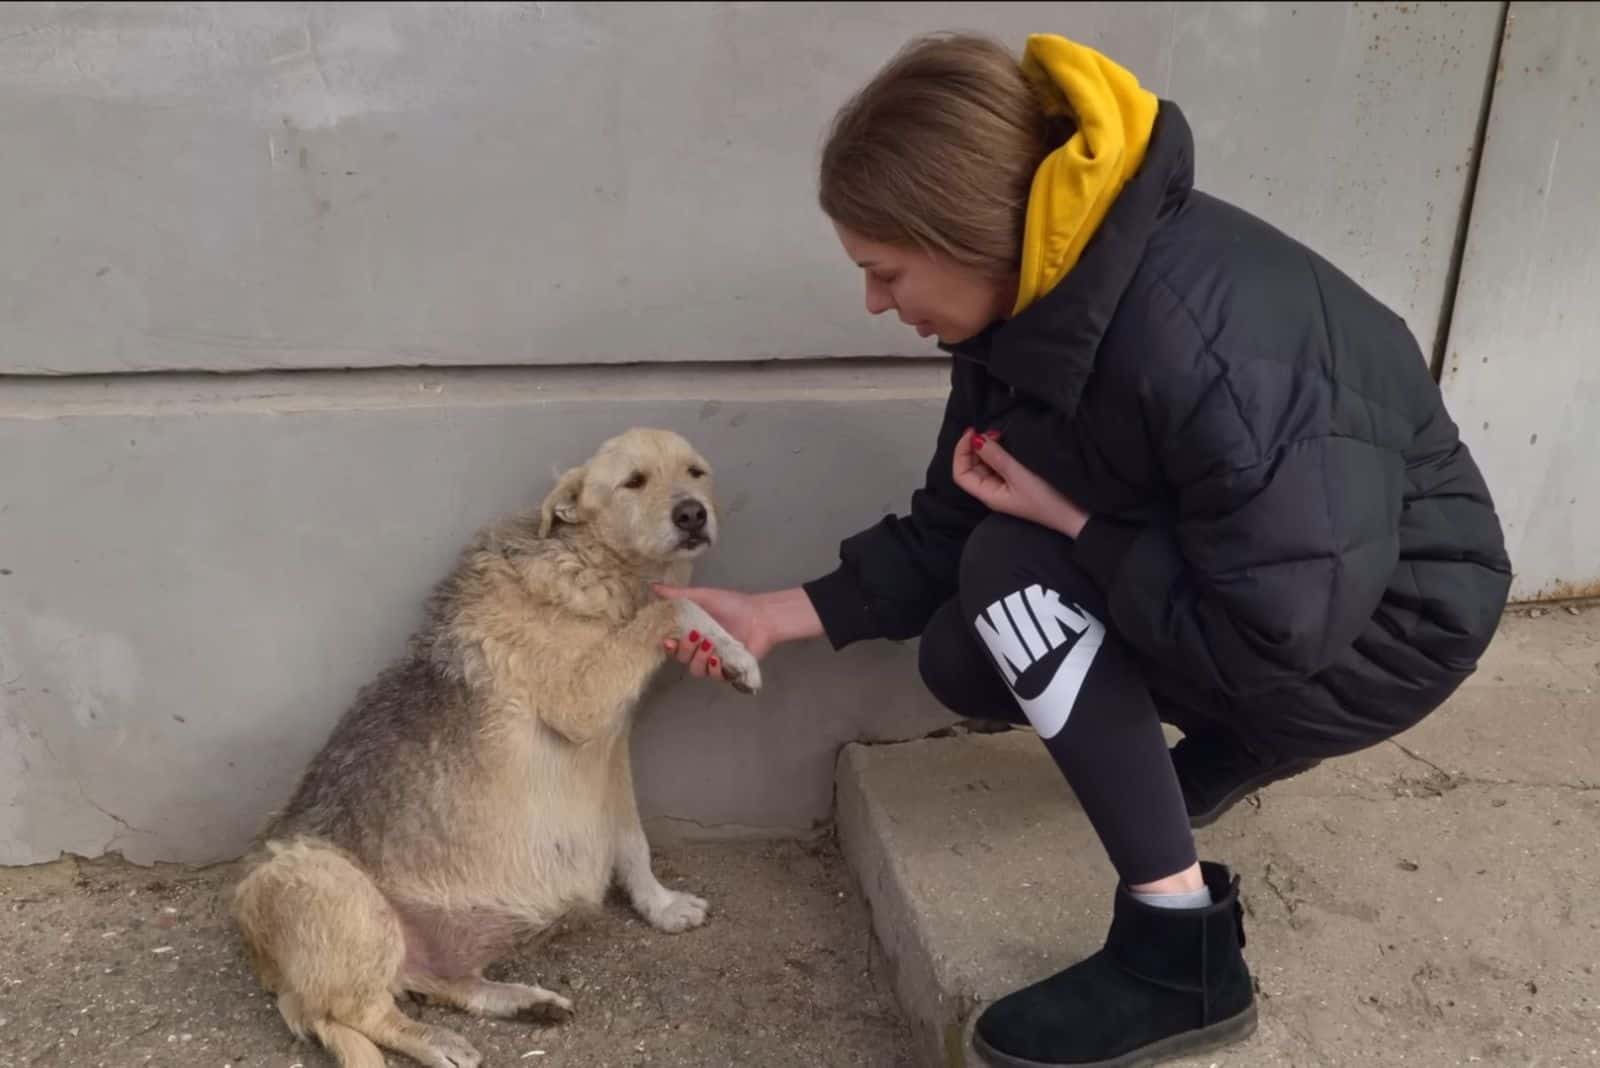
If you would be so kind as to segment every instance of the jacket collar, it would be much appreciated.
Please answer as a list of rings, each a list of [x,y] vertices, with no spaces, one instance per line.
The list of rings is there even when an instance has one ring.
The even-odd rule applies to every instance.
[[[989,373],[1019,391],[1035,396],[1066,416],[1073,415],[1090,376],[1101,341],[1158,225],[1182,206],[1193,186],[1193,139],[1186,120],[1176,105],[1164,100],[1160,104],[1148,151],[1140,171],[1127,183],[1074,267],[1055,287],[1014,318],[995,323],[970,340],[943,348],[956,356],[986,364]]]

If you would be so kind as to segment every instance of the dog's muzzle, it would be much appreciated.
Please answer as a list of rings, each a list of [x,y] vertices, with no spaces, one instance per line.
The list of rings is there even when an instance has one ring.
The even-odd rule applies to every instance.
[[[674,505],[671,515],[673,525],[680,535],[680,545],[684,548],[697,548],[710,542],[708,530],[708,512],[704,503],[696,499],[690,498],[680,501]]]

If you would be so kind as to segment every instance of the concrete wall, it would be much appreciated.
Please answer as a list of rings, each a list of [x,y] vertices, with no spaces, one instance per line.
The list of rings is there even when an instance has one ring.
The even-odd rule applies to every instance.
[[[839,537],[902,507],[924,467],[945,385],[940,361],[796,358],[929,355],[929,350],[861,313],[858,282],[813,206],[812,166],[827,114],[905,38],[922,29],[977,27],[1019,44],[1030,29],[1062,30],[1106,49],[1184,105],[1199,139],[1199,180],[1321,248],[1405,314],[1428,347],[1439,324],[1498,19],[1496,5],[603,5],[171,4],[0,6],[0,374],[0,407],[0,863],[116,849],[137,860],[226,858],[287,789],[357,686],[399,649],[423,594],[479,522],[542,496],[551,472],[631,422],[686,431],[720,466],[730,524],[703,578],[758,588],[793,583],[831,566]],[[845,738],[906,735],[943,719],[913,685],[910,648],[882,645],[835,656],[822,647],[781,652],[759,702],[692,685],[668,685],[638,733],[640,791],[647,810],[689,828],[800,829],[828,814],[833,753]]]
[[[1600,451],[1600,175],[1600,4],[1515,3],[1509,13],[1480,174],[1442,380],[1448,403],[1475,443],[1504,521],[1517,573],[1512,595],[1519,599],[1600,594],[1600,495],[1595,467]]]
[[[1497,17],[1494,5],[972,4],[249,4],[9,5],[0,8],[0,145],[28,147],[5,153],[7,298],[0,316],[0,371],[78,374],[91,371],[609,362],[932,353],[908,333],[858,314],[857,286],[814,203],[814,160],[827,120],[842,99],[913,33],[946,27],[987,29],[1016,44],[1036,28],[1075,34],[1112,54],[1185,107],[1202,145],[1199,180],[1318,244],[1392,301],[1432,340]]]
[[[357,687],[403,646],[425,595],[478,523],[505,509],[538,506],[556,470],[581,461],[601,438],[636,423],[679,429],[715,459],[725,538],[695,577],[717,583],[792,584],[833,566],[832,535],[896,506],[920,472],[945,373],[921,363],[892,368],[641,371],[598,379],[579,370],[458,372],[443,378],[409,372],[119,382],[107,390],[71,381],[7,385],[0,399],[0,457],[6,458],[0,539],[0,851],[8,863],[119,848],[130,858],[208,860],[229,855],[287,790]],[[802,829],[829,811],[833,751],[848,738],[902,736],[937,725],[937,717],[908,684],[907,650],[881,643],[836,655],[819,644],[774,657],[759,701],[699,682],[669,687],[639,731],[641,792],[652,813],[696,824]]]

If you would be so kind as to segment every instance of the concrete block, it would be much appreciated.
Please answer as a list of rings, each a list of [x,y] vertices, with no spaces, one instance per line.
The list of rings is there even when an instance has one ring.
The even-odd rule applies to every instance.
[[[834,567],[839,538],[905,507],[928,462],[949,376],[945,364],[828,368],[318,374],[12,383],[0,388],[0,863],[18,864],[119,850],[132,860],[206,862],[232,857],[293,782],[357,688],[402,648],[429,591],[475,528],[500,512],[536,506],[561,469],[586,457],[603,438],[632,424],[667,426],[694,440],[716,466],[725,540],[705,559],[696,580],[755,589],[786,587]],[[803,833],[829,818],[835,751],[847,739],[915,736],[945,721],[916,683],[913,649],[877,642],[836,654],[820,641],[773,656],[759,700],[667,672],[636,733],[641,802],[660,827],[688,833]]]
[[[1021,730],[1000,734],[921,740],[883,746],[848,745],[841,754],[837,787],[837,831],[843,853],[858,877],[901,1004],[924,1064],[954,1067],[978,1063],[969,1048],[968,1029],[976,1008],[1016,986],[1020,977],[1041,977],[1095,949],[1109,919],[1115,877],[1084,814],[1032,731]]]
[[[1592,891],[1600,857],[1600,803],[1593,754],[1600,750],[1600,611],[1508,619],[1481,672],[1444,708],[1396,740],[1332,762],[1252,796],[1196,837],[1201,857],[1227,863],[1242,877],[1249,961],[1258,986],[1261,1028],[1245,1045],[1172,1063],[1186,1066],[1347,1064],[1586,1063],[1594,1058],[1600,1010],[1593,997],[1593,962],[1600,957],[1600,901]],[[837,829],[843,852],[861,884],[896,992],[925,1065],[978,1065],[968,1041],[978,1008],[1099,949],[1109,924],[1115,879],[1088,821],[1031,730],[882,744],[847,746],[840,758],[837,785]]]

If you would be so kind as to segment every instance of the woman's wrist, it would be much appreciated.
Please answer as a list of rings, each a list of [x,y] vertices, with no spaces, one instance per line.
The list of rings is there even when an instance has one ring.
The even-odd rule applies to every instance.
[[[768,628],[769,635],[773,646],[789,641],[820,637],[824,633],[820,618],[809,597],[801,587],[757,595],[761,615]]]
[[[1044,525],[1075,540],[1080,536],[1090,517],[1075,506],[1063,500],[1046,518]]]

